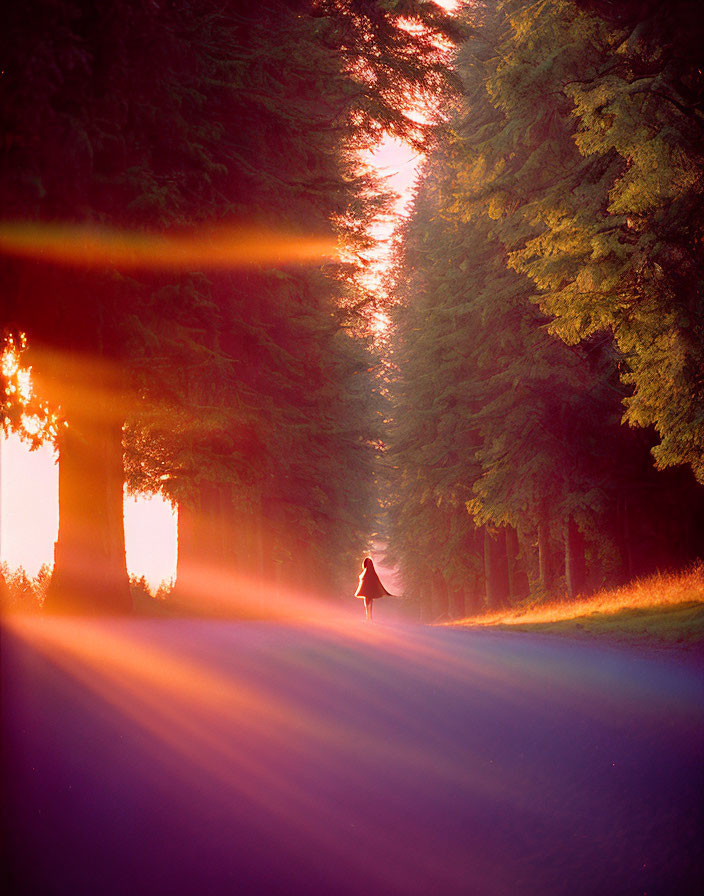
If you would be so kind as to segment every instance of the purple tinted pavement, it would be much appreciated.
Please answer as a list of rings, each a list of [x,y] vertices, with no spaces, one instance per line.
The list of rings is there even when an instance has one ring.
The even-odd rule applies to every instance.
[[[7,628],[3,633],[3,749],[6,892],[52,896],[229,896],[347,894],[400,894],[416,896],[569,896],[674,896],[704,893],[704,664],[693,654],[636,650],[529,635],[385,625],[311,629],[271,623],[165,620],[129,620]]]

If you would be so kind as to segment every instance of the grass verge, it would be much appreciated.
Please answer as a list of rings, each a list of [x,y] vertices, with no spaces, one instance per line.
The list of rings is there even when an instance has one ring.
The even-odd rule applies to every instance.
[[[528,603],[501,611],[467,618],[449,624],[463,626],[489,626],[502,629],[582,637],[596,637],[620,643],[646,646],[686,648],[704,650],[704,564],[700,563],[691,568],[677,573],[658,574],[617,589],[605,590],[589,597],[571,601],[566,598],[541,604]]]

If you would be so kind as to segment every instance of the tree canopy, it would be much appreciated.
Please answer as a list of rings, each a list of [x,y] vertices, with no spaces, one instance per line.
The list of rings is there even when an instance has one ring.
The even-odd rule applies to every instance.
[[[471,6],[472,34],[459,51],[455,65],[466,91],[450,111],[440,147],[430,156],[399,250],[393,282],[397,298],[393,425],[389,441],[391,547],[430,614],[477,609],[477,593],[489,607],[562,588],[572,595],[664,565],[686,562],[701,551],[702,494],[683,464],[701,477],[702,439],[697,380],[702,341],[694,320],[701,301],[701,241],[695,209],[702,180],[695,50],[688,38],[681,55],[669,14],[655,5],[616,12],[599,4],[509,2]],[[666,475],[656,472],[647,453],[651,447],[658,468],[678,467]],[[631,431],[621,422],[646,428]]]
[[[458,32],[454,21],[433,4],[346,2],[215,3],[210,0],[185,0],[171,4],[35,2],[3,10],[0,84],[4,140],[0,184],[5,220],[1,236],[3,276],[2,325],[7,334],[27,340],[37,383],[54,402],[67,425],[59,428],[61,518],[51,595],[83,594],[77,605],[127,606],[122,525],[123,438],[132,487],[162,491],[194,514],[199,565],[224,558],[202,553],[211,539],[212,493],[221,506],[221,535],[246,523],[249,561],[263,574],[261,555],[290,562],[296,551],[321,568],[315,583],[328,585],[367,539],[371,521],[375,420],[369,358],[357,332],[362,296],[354,296],[354,251],[379,201],[358,166],[358,152],[386,131],[425,146],[431,129],[417,123],[404,107],[419,90],[449,91],[453,80],[438,42]],[[143,257],[157,246],[206,245],[224,228],[271,243],[270,259],[215,267],[195,255],[190,265],[155,252],[154,261],[132,269],[123,254],[85,256],[95,244],[112,246],[125,234]],[[297,265],[279,245],[312,238],[342,245],[351,261]],[[41,253],[46,241],[68,246],[64,257]],[[236,538],[226,538],[229,558],[242,550]],[[87,569],[112,569],[103,580],[85,575]],[[16,251],[28,232],[35,253]]]

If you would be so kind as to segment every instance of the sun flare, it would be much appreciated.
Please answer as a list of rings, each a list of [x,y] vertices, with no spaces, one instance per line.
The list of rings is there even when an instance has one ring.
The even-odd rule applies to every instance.
[[[192,270],[198,266],[217,269],[258,266],[264,264],[302,264],[339,257],[337,240],[327,236],[309,236],[272,230],[229,227],[203,227],[197,233],[175,234],[140,233],[74,224],[49,224],[18,222],[0,223],[0,251],[13,256],[35,258],[55,263],[88,267],[113,266],[127,270],[164,269],[175,270]]]

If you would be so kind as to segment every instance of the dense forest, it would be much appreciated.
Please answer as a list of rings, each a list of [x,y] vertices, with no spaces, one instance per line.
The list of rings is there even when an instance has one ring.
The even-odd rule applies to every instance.
[[[456,55],[464,94],[447,110],[440,144],[427,161],[414,206],[398,245],[392,286],[397,299],[385,387],[391,405],[386,461],[390,549],[425,617],[459,616],[546,595],[585,593],[663,568],[686,564],[704,552],[704,300],[703,138],[702,20],[691,2],[504,2],[470,3],[465,13],[472,33]]]
[[[312,2],[222,3],[203,0],[86,2],[37,0],[26,4],[5,4],[0,25],[2,145],[0,184],[3,212],[1,321],[5,334],[32,369],[34,396],[58,443],[60,522],[47,607],[129,609],[122,515],[123,487],[162,493],[179,505],[178,591],[182,597],[235,581],[304,582],[308,591],[324,591],[351,577],[374,525],[378,412],[368,336],[368,300],[357,279],[368,248],[367,223],[387,201],[360,165],[360,152],[385,132],[426,147],[429,130],[404,112],[405,99],[420,92],[448,93],[453,79],[440,48],[456,31],[455,23],[435,4],[324,0]],[[213,264],[212,244],[224,236],[257,250],[250,261],[239,250]],[[296,250],[314,240],[336,250],[299,263]],[[6,403],[5,425],[23,426],[17,400]]]
[[[0,276],[0,326],[18,364],[4,364],[3,425],[58,446],[60,523],[46,605],[56,610],[130,610],[122,511],[123,489],[162,494],[179,506],[177,594],[185,604],[261,582],[323,594],[348,594],[362,553],[380,532],[423,619],[464,615],[536,597],[584,593],[662,568],[683,565],[704,553],[704,337],[703,268],[704,116],[700,18],[689,0],[582,0],[469,2],[449,13],[425,0],[274,0],[270,2],[32,0],[4,6],[0,22]],[[402,139],[426,156],[414,203],[399,232],[388,285],[392,326],[380,339],[373,336],[373,302],[364,275],[372,248],[370,225],[391,200],[360,160],[385,134]],[[17,379],[32,367],[32,398]]]

